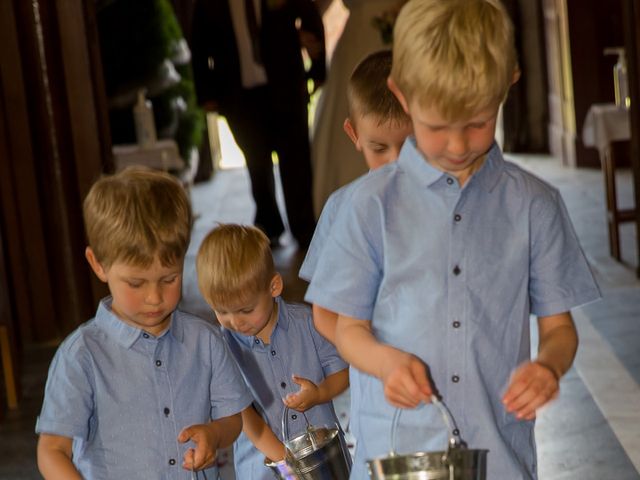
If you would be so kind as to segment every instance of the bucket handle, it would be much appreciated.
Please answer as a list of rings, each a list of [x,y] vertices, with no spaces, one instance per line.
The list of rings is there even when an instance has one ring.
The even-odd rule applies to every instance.
[[[446,405],[442,402],[433,394],[431,397],[431,404],[437,407],[441,414],[441,416],[447,428],[449,436],[449,440],[447,448],[443,457],[443,461],[446,461],[448,457],[449,449],[457,447],[461,444],[459,435],[454,434],[453,421],[452,417]],[[396,408],[392,421],[391,432],[391,447],[390,456],[392,457],[397,455],[396,448],[396,433],[400,415],[403,409],[399,408]]]
[[[281,421],[281,425],[283,437],[283,443],[285,444],[285,448],[289,451],[288,444],[289,440],[288,421],[288,417],[289,407],[285,405],[283,411],[283,413]],[[307,432],[313,429],[305,413],[301,411],[299,411],[303,416],[305,420],[306,424],[306,428]],[[316,449],[317,445],[315,444],[313,436],[309,435],[310,440],[313,448]]]

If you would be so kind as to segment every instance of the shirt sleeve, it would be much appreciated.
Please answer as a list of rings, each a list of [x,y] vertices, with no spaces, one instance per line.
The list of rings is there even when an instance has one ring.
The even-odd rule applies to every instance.
[[[90,362],[80,345],[81,341],[77,338],[73,341],[66,340],[58,349],[51,363],[46,384],[43,405],[36,424],[36,433],[46,433],[71,438],[88,439],[90,434],[90,421],[93,417],[94,409],[93,396],[95,388],[92,376],[90,372]]]
[[[252,396],[248,389],[237,365],[220,333],[212,328],[211,333],[211,342],[212,372],[210,388],[211,405],[211,418],[215,420],[238,413],[245,409],[253,400]]]
[[[580,246],[564,203],[558,191],[553,191],[550,195],[536,199],[532,204],[531,221],[531,253],[529,293],[532,313],[538,316],[546,316],[561,313],[583,304],[600,298],[600,293],[585,256]]]
[[[322,307],[346,316],[367,320],[371,319],[375,302],[382,277],[384,208],[380,200],[366,191],[366,183],[360,183],[359,187],[348,200],[343,203],[337,215],[329,237],[319,259],[316,270],[306,294],[305,299]]]
[[[311,337],[315,347],[322,369],[325,378],[330,375],[348,368],[348,364],[342,358],[339,354],[335,346],[321,335],[315,328],[313,324],[312,316],[310,314],[307,323]]]
[[[339,205],[337,192],[334,192],[327,201],[323,209],[319,219],[306,255],[299,272],[299,277],[309,282],[313,276],[315,271],[323,248],[329,235],[331,227],[335,219]]]

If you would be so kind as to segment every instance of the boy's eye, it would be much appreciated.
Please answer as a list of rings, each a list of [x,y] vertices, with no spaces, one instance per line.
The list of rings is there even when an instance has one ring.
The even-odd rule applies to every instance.
[[[253,312],[253,308],[249,309],[245,309],[241,310],[241,313],[246,314],[251,314],[249,313]]]
[[[164,283],[169,284],[171,284],[175,282],[177,278],[177,276],[174,276],[166,279],[164,279]]]
[[[141,287],[142,283],[138,282],[133,282],[127,281],[126,283],[132,288],[137,288]]]
[[[469,125],[470,128],[479,129],[483,128],[485,126],[485,122],[481,122],[477,123],[474,123]]]

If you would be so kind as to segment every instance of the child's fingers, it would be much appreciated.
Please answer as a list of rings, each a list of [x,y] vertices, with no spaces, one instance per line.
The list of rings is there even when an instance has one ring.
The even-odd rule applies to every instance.
[[[295,384],[300,385],[301,389],[309,388],[310,386],[315,385],[311,381],[303,377],[295,376],[297,375],[292,375],[292,379]]]
[[[189,440],[193,436],[195,432],[192,428],[193,427],[186,427],[181,430],[181,431],[178,436],[177,439],[180,443],[183,443]]]
[[[432,394],[432,390],[427,374],[425,365],[421,361],[417,360],[410,365],[411,372],[417,388],[416,394],[419,396],[422,401],[429,401]]]
[[[193,448],[189,448],[185,453],[183,457],[183,468],[189,470],[195,470],[195,451]]]

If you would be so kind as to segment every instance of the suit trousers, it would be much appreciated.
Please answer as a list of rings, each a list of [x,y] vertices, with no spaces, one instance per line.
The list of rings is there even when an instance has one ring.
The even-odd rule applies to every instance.
[[[308,98],[304,90],[288,92],[290,96],[284,101],[276,99],[270,86],[266,85],[254,88],[241,90],[236,94],[228,97],[220,108],[220,113],[225,116],[236,141],[245,156],[251,182],[252,195],[256,205],[255,224],[264,230],[269,238],[277,238],[284,230],[284,221],[280,214],[276,201],[272,154],[273,150],[278,154],[280,178],[286,207],[286,215],[291,232],[302,248],[306,248],[311,240],[315,226],[311,191],[312,187],[308,117]]]

